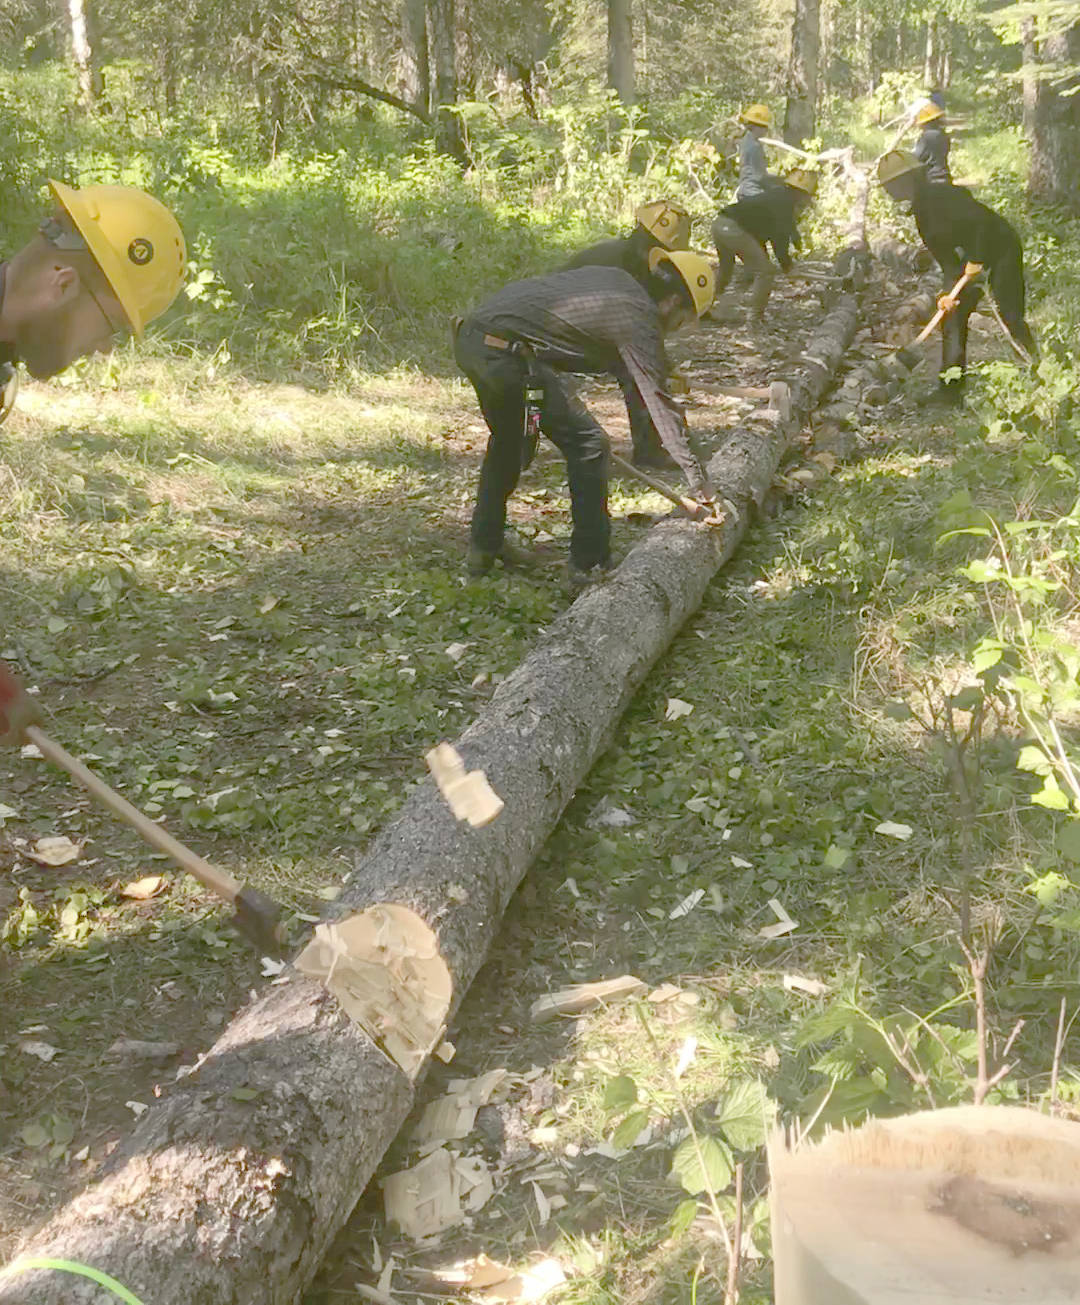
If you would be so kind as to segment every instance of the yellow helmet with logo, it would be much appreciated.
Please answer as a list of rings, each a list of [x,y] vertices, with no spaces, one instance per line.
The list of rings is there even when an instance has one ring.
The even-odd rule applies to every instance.
[[[818,187],[818,175],[805,169],[794,168],[782,178],[785,185],[801,191],[811,197],[816,195]]]
[[[687,287],[697,316],[701,316],[712,304],[715,293],[715,273],[709,260],[702,255],[688,250],[676,250],[672,251],[656,248],[651,251],[649,257],[649,269],[655,271],[660,263],[668,261],[672,264]]]
[[[880,184],[885,184],[909,172],[923,168],[923,164],[911,151],[897,149],[888,152],[880,159],[877,169],[877,176]]]
[[[690,218],[688,212],[679,206],[666,201],[657,201],[640,206],[635,213],[635,221],[666,248],[670,250],[688,248],[690,233]]]
[[[147,324],[166,310],[173,303],[184,279],[186,264],[186,247],[182,231],[170,210],[156,198],[137,188],[113,185],[92,185],[78,190],[51,179],[48,186],[82,238],[120,303],[136,336],[141,337]]]
[[[747,107],[739,116],[739,120],[746,125],[757,125],[766,128],[772,126],[772,112],[766,104],[756,103]]]
[[[931,101],[925,104],[918,112],[916,118],[917,125],[924,125],[939,118],[944,117],[945,111],[941,106]]]

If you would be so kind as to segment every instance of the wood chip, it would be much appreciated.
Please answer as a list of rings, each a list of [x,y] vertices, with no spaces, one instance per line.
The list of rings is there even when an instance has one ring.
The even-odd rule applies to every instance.
[[[387,1219],[398,1224],[406,1235],[416,1240],[435,1235],[462,1222],[467,1212],[477,1212],[494,1195],[494,1179],[484,1159],[477,1155],[458,1156],[440,1147],[411,1168],[388,1176],[383,1182],[384,1205]]]
[[[783,974],[783,985],[786,990],[804,993],[810,996],[818,997],[826,995],[829,987],[824,983],[815,979],[809,979],[793,974]]]
[[[165,886],[166,880],[164,876],[156,875],[141,878],[124,886],[120,890],[121,896],[134,900],[147,900],[160,893]]]
[[[29,853],[30,857],[40,864],[52,867],[59,867],[78,859],[82,850],[81,844],[76,843],[66,836],[49,836],[38,839]]]
[[[634,976],[626,975],[615,979],[575,985],[541,997],[534,1001],[530,1008],[530,1017],[533,1023],[539,1023],[558,1015],[577,1014],[591,1009],[603,1003],[609,1003],[643,994],[648,986]]]
[[[466,772],[464,761],[450,743],[442,742],[425,754],[426,761],[439,790],[457,820],[465,821],[475,828],[480,828],[492,822],[503,809],[504,803],[490,786],[482,770]]]

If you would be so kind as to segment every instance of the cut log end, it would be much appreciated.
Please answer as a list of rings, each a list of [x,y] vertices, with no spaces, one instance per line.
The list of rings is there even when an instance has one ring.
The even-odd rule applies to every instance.
[[[382,904],[335,922],[317,925],[314,938],[298,956],[294,965],[299,972],[319,982],[339,1000],[343,1009],[410,1078],[415,1078],[428,1056],[442,1041],[453,992],[453,983],[433,930],[416,913],[398,904]]]

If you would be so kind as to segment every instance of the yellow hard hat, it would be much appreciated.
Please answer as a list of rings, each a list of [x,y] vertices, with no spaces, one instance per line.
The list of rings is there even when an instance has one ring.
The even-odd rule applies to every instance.
[[[136,336],[141,337],[147,324],[171,306],[185,277],[186,247],[182,231],[170,210],[154,197],[137,188],[112,185],[93,185],[77,190],[55,180],[48,181],[52,193],[82,237],[120,303]]]
[[[910,151],[899,149],[887,152],[880,160],[877,169],[878,180],[880,184],[885,184],[904,174],[924,167],[923,163]]]
[[[756,103],[747,107],[739,116],[741,122],[748,125],[758,125],[766,128],[772,125],[772,112],[766,104]]]
[[[945,115],[945,110],[939,105],[933,102],[927,102],[918,112],[916,118],[916,124],[923,125],[942,117]]]
[[[712,304],[715,293],[715,273],[709,260],[702,255],[688,250],[676,250],[672,251],[656,248],[649,253],[649,268],[654,271],[661,262],[671,262],[684,282],[690,294],[696,314],[700,317]]]
[[[818,187],[818,175],[805,169],[795,168],[785,175],[783,179],[785,185],[801,191],[812,197],[816,195]]]
[[[661,243],[666,249],[688,249],[690,232],[690,218],[688,212],[679,206],[666,201],[657,201],[640,206],[635,213],[635,221]]]

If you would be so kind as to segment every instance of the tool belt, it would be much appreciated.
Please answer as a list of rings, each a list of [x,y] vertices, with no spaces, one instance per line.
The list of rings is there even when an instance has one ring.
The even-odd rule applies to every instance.
[[[512,340],[485,330],[482,326],[466,322],[461,316],[455,316],[450,320],[455,345],[459,334],[463,329],[480,336],[484,346],[508,353],[521,359],[525,366],[526,372],[523,390],[523,419],[520,470],[525,471],[535,458],[541,433],[541,412],[545,387],[534,350],[529,344],[521,340]]]

